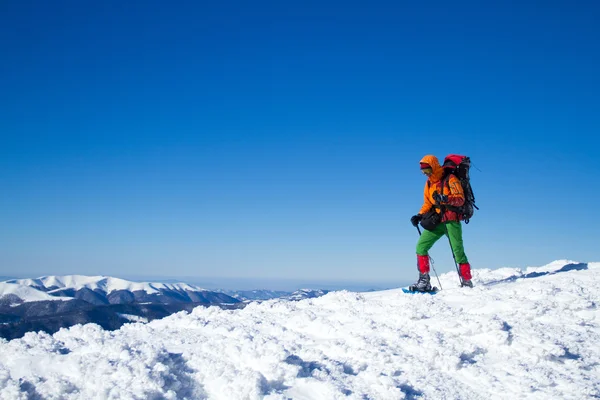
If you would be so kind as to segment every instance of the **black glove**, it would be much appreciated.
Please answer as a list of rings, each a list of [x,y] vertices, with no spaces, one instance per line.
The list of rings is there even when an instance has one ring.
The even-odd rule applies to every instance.
[[[413,216],[412,216],[410,220],[413,226],[417,227],[419,223],[422,219],[424,217],[420,214],[418,214]]]
[[[437,205],[439,202],[439,204],[446,203],[448,200],[448,196],[446,195],[440,194],[436,192],[432,195],[432,196]]]

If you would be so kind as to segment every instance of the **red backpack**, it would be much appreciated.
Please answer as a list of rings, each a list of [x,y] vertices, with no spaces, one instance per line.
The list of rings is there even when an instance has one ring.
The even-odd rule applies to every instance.
[[[445,185],[450,175],[454,175],[460,182],[464,192],[465,200],[464,204],[459,207],[446,206],[448,210],[456,212],[463,221],[467,224],[474,213],[474,209],[480,210],[475,204],[475,197],[471,186],[469,173],[470,167],[470,158],[462,155],[451,154],[445,157],[443,165],[444,171],[443,184]]]

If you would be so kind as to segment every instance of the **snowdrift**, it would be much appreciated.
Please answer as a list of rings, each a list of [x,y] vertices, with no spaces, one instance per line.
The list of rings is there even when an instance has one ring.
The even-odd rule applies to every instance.
[[[201,307],[148,323],[131,323],[112,333],[92,324],[64,329],[53,335],[29,333],[20,339],[0,341],[0,398],[5,399],[118,399],[349,399],[579,399],[600,397],[600,322],[598,309],[600,280],[600,263],[558,261],[543,267],[521,269],[474,270],[475,289],[459,289],[456,273],[441,275],[442,291],[434,296],[404,294],[399,289],[368,293],[332,292],[320,298],[298,301],[274,300],[251,304],[240,310]]]

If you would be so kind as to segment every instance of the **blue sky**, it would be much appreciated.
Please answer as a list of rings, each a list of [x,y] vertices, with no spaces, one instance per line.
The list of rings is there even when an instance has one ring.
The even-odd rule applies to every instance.
[[[82,274],[373,281],[386,282],[410,280],[417,274],[415,256],[417,233],[408,220],[421,207],[424,179],[417,166],[422,155],[468,154],[474,162],[472,181],[480,210],[464,230],[466,252],[474,268],[538,266],[562,258],[585,262],[600,260],[593,205],[600,195],[595,162],[600,124],[600,8],[592,2],[526,2],[522,4],[467,2],[240,2],[4,1],[0,6],[0,187],[0,265],[3,275]],[[432,252],[439,273],[454,270],[448,244],[440,240]]]

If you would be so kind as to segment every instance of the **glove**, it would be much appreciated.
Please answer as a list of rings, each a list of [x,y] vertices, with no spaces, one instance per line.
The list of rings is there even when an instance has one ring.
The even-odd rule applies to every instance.
[[[432,196],[436,204],[446,203],[448,200],[448,196],[446,195],[440,194],[436,192]]]
[[[419,214],[412,216],[410,220],[413,226],[416,227],[417,227],[419,223],[422,219],[424,217],[420,214]]]

